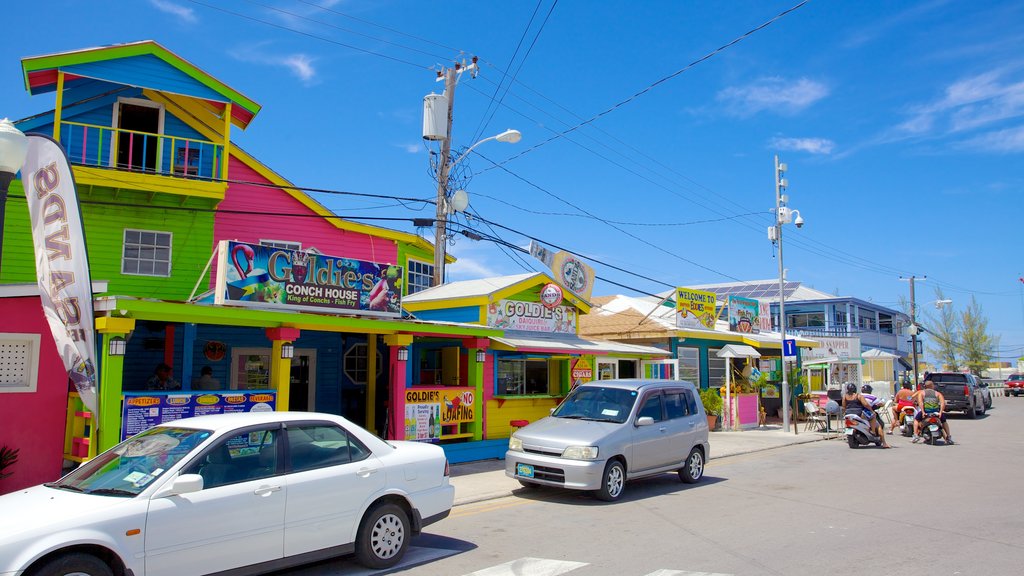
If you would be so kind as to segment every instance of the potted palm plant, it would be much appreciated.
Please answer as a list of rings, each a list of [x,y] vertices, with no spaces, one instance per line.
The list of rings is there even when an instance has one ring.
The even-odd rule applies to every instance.
[[[719,390],[715,388],[701,389],[700,395],[707,417],[709,430],[715,429],[719,418],[722,412],[723,402]]]

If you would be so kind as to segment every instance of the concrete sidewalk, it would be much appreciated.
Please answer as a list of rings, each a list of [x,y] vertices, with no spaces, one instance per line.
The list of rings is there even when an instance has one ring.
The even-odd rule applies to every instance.
[[[827,434],[819,432],[803,431],[803,423],[800,423],[800,433],[795,435],[791,429],[784,431],[780,425],[771,425],[760,428],[742,431],[712,432],[709,439],[712,460],[797,444],[813,442],[839,437],[836,433]],[[516,480],[505,476],[505,461],[496,459],[456,464],[451,466],[451,483],[455,488],[455,506],[508,496],[521,485]]]

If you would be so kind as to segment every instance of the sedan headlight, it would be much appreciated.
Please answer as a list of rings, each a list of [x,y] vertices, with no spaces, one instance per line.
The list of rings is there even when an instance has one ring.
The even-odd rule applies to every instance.
[[[562,457],[567,459],[582,460],[592,460],[597,459],[599,451],[598,447],[594,446],[569,446],[562,452]]]
[[[512,435],[509,439],[509,451],[522,451],[522,441],[518,438]]]

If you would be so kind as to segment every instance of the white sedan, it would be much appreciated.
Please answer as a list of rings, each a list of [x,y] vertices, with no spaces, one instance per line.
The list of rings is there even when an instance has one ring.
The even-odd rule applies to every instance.
[[[411,538],[425,526],[447,517],[453,504],[454,490],[449,481],[449,466],[441,447],[428,444],[382,440],[341,417],[317,413],[272,412],[211,415],[179,420],[147,430],[106,451],[59,480],[0,497],[0,576],[31,574],[35,576],[113,576],[190,576],[244,568],[247,574],[269,573],[296,565],[354,552],[359,562],[372,569],[388,568],[401,561]]]

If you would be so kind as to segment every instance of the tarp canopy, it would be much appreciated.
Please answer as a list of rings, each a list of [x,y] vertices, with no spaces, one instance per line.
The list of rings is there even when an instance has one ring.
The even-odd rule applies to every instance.
[[[899,358],[898,355],[875,348],[873,348],[861,354],[862,358],[869,359],[886,359],[893,360]]]
[[[758,358],[762,356],[753,347],[745,345],[730,344],[723,347],[716,352],[716,356],[722,358]]]

